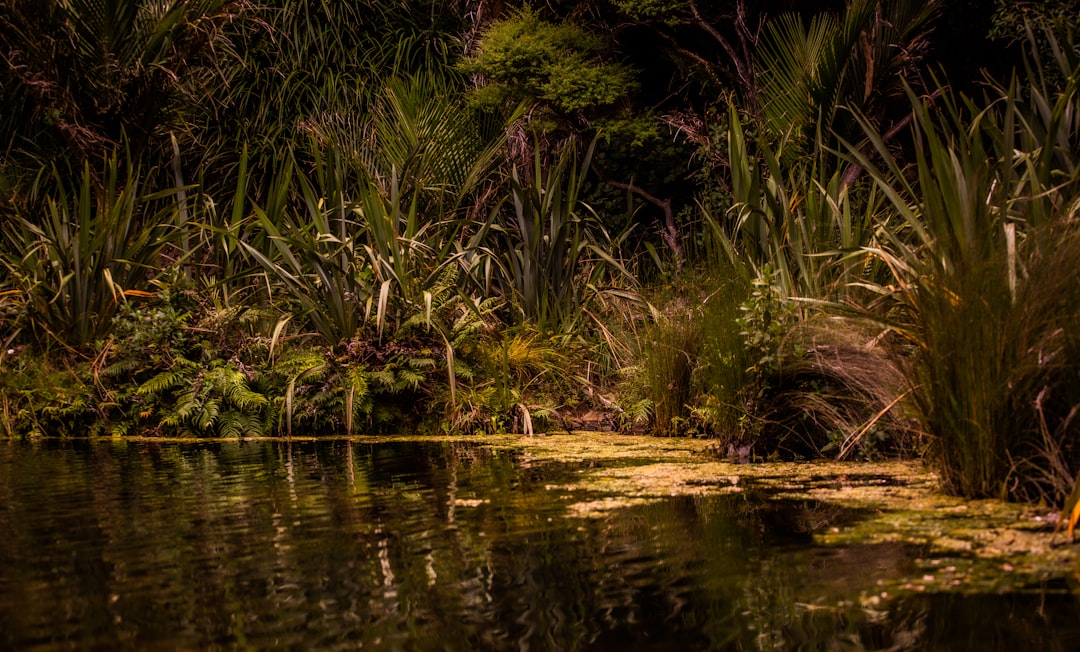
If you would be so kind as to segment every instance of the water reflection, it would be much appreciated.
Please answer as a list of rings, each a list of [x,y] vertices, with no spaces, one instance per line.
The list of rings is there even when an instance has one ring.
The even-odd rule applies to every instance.
[[[747,496],[686,497],[617,511],[602,519],[569,519],[565,506],[583,497],[566,486],[580,464],[519,464],[514,455],[459,443],[270,442],[213,444],[38,441],[0,444],[0,649],[210,648],[615,650],[964,648],[975,640],[985,650],[1024,640],[1041,649],[1070,649],[1079,630],[1075,602],[1069,595],[981,597],[937,596],[906,599],[878,612],[856,606],[878,578],[911,572],[917,551],[898,546],[814,547],[811,532],[859,516],[824,504],[758,502]],[[999,614],[991,631],[977,624],[988,613]]]

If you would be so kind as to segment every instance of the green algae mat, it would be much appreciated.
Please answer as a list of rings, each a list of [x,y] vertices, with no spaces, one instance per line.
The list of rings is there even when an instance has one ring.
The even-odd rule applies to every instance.
[[[740,464],[722,460],[709,440],[587,433],[525,437],[480,437],[475,440],[495,449],[520,452],[520,464],[581,463],[592,465],[576,472],[571,482],[560,485],[568,513],[582,518],[601,519],[618,509],[671,497],[743,493],[765,500],[806,501],[859,510],[859,520],[831,526],[825,518],[814,530],[815,542],[825,545],[904,543],[922,546],[927,552],[916,575],[880,580],[881,592],[866,596],[869,602],[905,591],[987,592],[1038,589],[1053,579],[1080,579],[1080,545],[1071,544],[1057,526],[1059,514],[1044,507],[993,500],[967,501],[941,493],[937,476],[918,461],[859,462],[822,461]]]

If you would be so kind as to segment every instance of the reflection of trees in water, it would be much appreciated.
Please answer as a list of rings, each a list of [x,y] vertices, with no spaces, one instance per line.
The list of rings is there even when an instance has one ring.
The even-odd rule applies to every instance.
[[[0,446],[0,626],[0,648],[60,641],[77,646],[149,645],[353,648],[361,646],[479,649],[592,649],[811,648],[880,649],[911,644],[943,649],[973,632],[985,633],[986,614],[993,614],[996,641],[1045,640],[1044,649],[1062,649],[1054,631],[1075,631],[1076,623],[1058,621],[1076,605],[1059,601],[1046,622],[1009,616],[1037,608],[1025,598],[997,597],[985,603],[966,598],[932,597],[899,601],[890,612],[873,613],[843,603],[873,587],[875,578],[911,574],[912,552],[899,546],[813,547],[810,533],[852,516],[827,505],[803,502],[761,503],[746,495],[678,498],[614,511],[599,520],[566,519],[564,505],[585,495],[564,489],[579,464],[536,464],[523,468],[512,455],[459,444],[396,445],[337,442],[154,445],[96,442]]]
[[[1011,652],[1017,650],[1035,650],[1050,652],[1075,650],[1080,639],[1077,616],[1080,604],[1075,594],[1076,586],[1070,588],[1061,583],[1034,588],[1028,593],[965,596],[956,594],[911,595],[900,599],[891,606],[887,627],[896,641],[917,640],[919,649],[935,650],[975,649],[989,651]]]

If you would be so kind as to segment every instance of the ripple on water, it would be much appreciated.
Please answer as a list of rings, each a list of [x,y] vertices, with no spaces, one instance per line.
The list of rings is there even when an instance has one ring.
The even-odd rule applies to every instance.
[[[537,438],[520,451],[441,441],[174,442],[8,442],[0,446],[0,623],[0,649],[147,648],[488,649],[711,649],[729,647],[835,647],[856,641],[868,648],[927,642],[943,649],[970,633],[948,623],[973,623],[980,611],[1002,615],[998,641],[1027,639],[1050,650],[1077,628],[1071,593],[1060,591],[1048,601],[1057,630],[1037,628],[1034,604],[1016,596],[948,598],[908,591],[899,599],[881,598],[912,578],[947,575],[929,568],[927,545],[843,540],[865,522],[865,505],[834,500],[842,485],[881,485],[880,477],[823,473],[779,497],[762,495],[751,475],[794,473],[794,469],[736,469],[696,455],[689,442],[661,442],[671,457],[653,462],[645,438],[617,439],[608,458],[583,441]],[[570,455],[554,462],[550,452],[566,446]],[[947,562],[961,576],[963,564]]]

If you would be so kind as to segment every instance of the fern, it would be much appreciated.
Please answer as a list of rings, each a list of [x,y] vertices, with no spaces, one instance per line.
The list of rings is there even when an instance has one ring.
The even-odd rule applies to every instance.
[[[201,407],[198,402],[197,392],[194,388],[191,388],[179,393],[176,398],[176,405],[172,413],[167,416],[163,419],[162,424],[168,426],[178,426],[188,421]]]
[[[388,369],[383,369],[368,373],[368,378],[372,381],[381,386],[384,390],[392,392],[394,391],[396,386],[394,372]]]
[[[456,363],[454,371],[456,377],[463,380],[472,382],[475,378],[475,373],[471,366],[459,359]]]
[[[213,390],[222,395],[228,404],[235,406],[244,411],[255,411],[265,406],[268,402],[265,396],[251,390],[248,386],[245,374],[235,367],[229,366],[213,370],[211,379]]]
[[[102,376],[109,377],[117,377],[139,369],[143,366],[143,362],[133,357],[127,357],[119,360],[103,368],[101,372]]]
[[[287,378],[293,378],[305,372],[316,368],[325,363],[324,355],[319,351],[312,349],[299,349],[290,351],[281,357],[273,368],[274,373],[279,374]],[[319,379],[314,373],[307,376],[311,380]]]
[[[116,437],[124,437],[129,435],[133,426],[133,422],[125,419],[114,422],[109,425],[109,434]]]
[[[254,412],[264,407],[268,404],[268,399],[263,395],[257,392],[251,390],[245,385],[232,387],[226,397],[230,404],[234,405],[245,412]]]
[[[215,360],[207,370],[196,370],[193,366],[159,374],[139,387],[137,393],[146,398],[155,398],[162,414],[159,426],[199,435],[245,432],[263,432],[261,424],[264,411],[270,403],[267,398],[249,387],[246,374],[231,363]],[[151,405],[139,413],[140,418],[150,419],[156,411]],[[243,424],[233,423],[242,415],[247,421]]]
[[[413,391],[418,390],[420,385],[426,378],[424,374],[412,369],[401,369],[398,373],[396,388],[404,389],[406,387],[410,387]]]
[[[203,431],[208,431],[213,427],[217,419],[220,409],[220,401],[216,399],[209,399],[203,405],[197,423],[198,428]]]
[[[165,371],[153,377],[141,385],[136,390],[136,394],[143,396],[156,396],[170,389],[176,388],[182,384],[186,375],[183,371]]]
[[[250,415],[236,410],[228,410],[220,414],[217,427],[219,436],[224,437],[259,437],[265,434],[264,424]]]
[[[242,422],[243,415],[234,411],[227,411],[222,417],[218,429],[219,436],[227,438],[240,438],[247,434]]]
[[[346,433],[351,436],[355,417],[362,411],[359,407],[366,404],[368,386],[366,376],[361,368],[348,368],[345,375],[346,389],[345,415],[346,419]]]
[[[321,353],[314,350],[302,350],[283,357],[275,367],[275,372],[284,375],[286,382],[285,393],[283,398],[284,410],[277,411],[277,422],[280,426],[283,419],[286,435],[291,436],[292,432],[295,411],[294,406],[297,395],[302,392],[305,383],[314,383],[323,379],[330,370],[330,365],[326,362]]]

